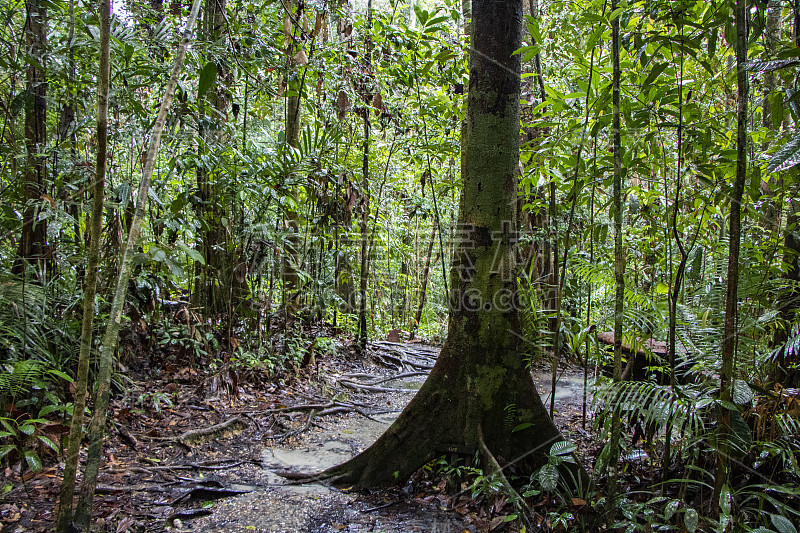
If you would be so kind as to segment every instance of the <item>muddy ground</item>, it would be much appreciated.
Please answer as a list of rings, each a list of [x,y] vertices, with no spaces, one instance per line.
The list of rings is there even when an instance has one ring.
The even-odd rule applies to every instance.
[[[276,471],[313,472],[343,462],[371,444],[392,422],[420,386],[439,351],[436,347],[379,342],[371,345],[366,357],[357,356],[344,346],[291,377],[244,376],[227,369],[201,380],[188,369],[167,369],[159,380],[132,385],[127,394],[116,395],[110,415],[111,431],[104,450],[106,461],[101,471],[95,503],[96,530],[118,532],[170,531],[295,532],[462,532],[517,531],[512,522],[506,522],[514,509],[501,498],[473,497],[467,485],[447,490],[444,479],[424,470],[411,483],[393,490],[373,493],[355,492],[317,484],[291,485]],[[58,463],[35,474],[5,470],[6,484],[14,488],[0,499],[0,517],[4,531],[18,533],[50,530],[62,471]],[[583,371],[561,369],[555,402],[557,423],[566,439],[587,443],[581,450],[591,454],[592,438],[582,427]],[[538,369],[533,374],[545,404],[549,406],[550,370]]]

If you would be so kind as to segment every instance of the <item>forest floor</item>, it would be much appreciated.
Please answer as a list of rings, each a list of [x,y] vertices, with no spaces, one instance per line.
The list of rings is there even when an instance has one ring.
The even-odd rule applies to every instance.
[[[371,344],[364,357],[341,345],[334,353],[319,354],[304,369],[282,378],[251,372],[246,375],[224,367],[213,375],[167,366],[158,378],[132,382],[112,401],[110,429],[95,499],[95,530],[121,533],[149,531],[336,532],[486,532],[516,531],[507,519],[514,509],[502,496],[481,494],[474,499],[467,483],[448,490],[446,478],[424,469],[402,488],[372,493],[354,492],[316,484],[294,485],[275,473],[280,471],[313,472],[343,462],[370,445],[393,421],[422,383],[439,350],[419,343],[403,344],[380,341]],[[0,520],[4,531],[18,533],[51,529],[61,476],[61,465],[55,464],[35,474],[7,468],[3,476],[15,488],[0,498]],[[583,370],[561,368],[555,403],[555,421],[565,438],[578,444],[586,465],[591,465],[602,444],[582,427]],[[545,405],[549,406],[550,369],[534,369],[533,375]]]

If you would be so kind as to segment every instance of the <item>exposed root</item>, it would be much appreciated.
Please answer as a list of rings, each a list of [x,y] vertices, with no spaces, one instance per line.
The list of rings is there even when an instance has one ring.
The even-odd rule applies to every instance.
[[[417,389],[403,389],[387,387],[380,387],[368,384],[354,382],[347,380],[339,380],[338,383],[343,386],[352,390],[362,390],[372,392],[389,392],[393,393],[400,392],[417,392]]]
[[[288,438],[298,435],[304,432],[309,429],[315,416],[317,412],[315,410],[311,410],[309,414],[305,425],[301,428],[287,432],[281,435],[272,437],[276,443],[281,443]]]
[[[207,427],[194,430],[186,431],[177,438],[178,442],[188,447],[192,446],[214,437],[229,430],[233,431],[242,430],[249,425],[246,419],[239,417],[234,417],[222,423]]]
[[[379,351],[372,351],[372,356],[380,361],[387,366],[392,367],[402,372],[425,371],[432,369],[436,361],[439,351],[435,348],[431,348],[419,345],[412,345],[382,341],[375,341],[371,345]]]

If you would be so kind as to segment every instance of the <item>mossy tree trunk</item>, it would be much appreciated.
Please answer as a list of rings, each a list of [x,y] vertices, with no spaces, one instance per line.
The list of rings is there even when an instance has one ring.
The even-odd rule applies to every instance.
[[[25,43],[29,60],[26,72],[26,91],[28,95],[25,105],[25,131],[27,158],[25,174],[25,194],[26,204],[23,214],[23,222],[16,260],[12,270],[16,274],[23,274],[28,265],[35,265],[41,271],[48,257],[47,246],[47,228],[46,219],[38,220],[38,212],[44,198],[47,169],[45,147],[47,140],[47,81],[46,77],[47,15],[45,5],[37,0],[29,0],[26,4]]]
[[[95,301],[100,259],[100,242],[102,238],[104,191],[107,165],[108,131],[108,100],[110,77],[110,34],[111,0],[103,0],[99,3],[100,27],[99,60],[97,99],[97,116],[96,121],[97,143],[95,177],[92,187],[93,207],[91,219],[90,244],[84,287],[82,325],[79,358],[75,384],[75,391],[68,443],[64,461],[65,465],[59,497],[56,532],[64,533],[71,529],[75,482],[82,436],[88,386],[88,376],[93,340],[93,329]]]
[[[287,174],[286,179],[296,183],[289,189],[292,199],[285,213],[285,225],[288,232],[282,266],[282,279],[284,286],[284,307],[286,315],[285,325],[287,334],[291,335],[294,328],[296,317],[300,310],[300,288],[301,251],[299,206],[297,202],[299,195],[298,186],[296,185],[297,176]],[[295,54],[302,50],[297,42],[294,34],[297,30],[292,20],[292,16],[299,20],[303,17],[302,7],[298,2],[290,1],[287,5],[287,12],[284,22],[284,34],[286,45],[287,77],[287,86],[291,92],[286,98],[285,141],[288,147],[297,149],[300,143],[301,121],[301,102],[304,79],[292,76],[292,68],[297,62],[294,58]],[[284,157],[291,157],[286,149]],[[285,349],[289,348],[287,343]]]
[[[235,267],[229,259],[228,233],[223,222],[226,193],[220,172],[214,168],[208,168],[199,161],[196,170],[197,191],[200,200],[197,206],[197,217],[200,223],[199,245],[204,261],[195,263],[195,278],[193,303],[206,314],[216,318],[229,307],[230,302],[228,298],[234,278],[232,274]],[[200,118],[198,145],[199,160],[204,159],[224,145],[223,130],[228,108],[228,99],[225,94],[225,82],[230,70],[223,61],[214,60],[214,51],[206,52],[204,73],[213,67],[213,80],[197,98]],[[199,29],[199,37],[210,47],[224,45],[226,38],[225,23],[226,0],[206,0],[203,9],[203,19]]]
[[[520,57],[511,55],[520,45],[522,30],[522,0],[495,2],[488,0],[476,0],[473,4],[473,53],[471,57],[467,118],[464,133],[462,157],[463,190],[459,210],[460,241],[452,264],[449,333],[437,362],[424,385],[397,420],[370,448],[342,465],[331,468],[322,475],[363,488],[403,481],[440,450],[449,445],[467,445],[479,448],[482,439],[498,461],[511,463],[521,471],[529,471],[552,443],[562,439],[540,399],[520,349],[521,342],[514,264],[519,126]]]
[[[368,0],[367,7],[367,16],[365,46],[365,61],[363,85],[364,86],[363,143],[361,206],[361,246],[359,296],[358,331],[358,346],[362,351],[366,349],[368,338],[367,313],[367,292],[370,263],[369,259],[368,220],[370,212],[370,175],[369,171],[370,151],[370,137],[371,125],[369,119],[369,103],[371,99],[371,78],[370,80],[372,48],[371,30],[372,24],[372,0]],[[411,8],[413,13],[413,4]]]
[[[622,379],[622,352],[624,311],[625,263],[626,256],[623,246],[622,219],[623,217],[622,192],[621,139],[621,127],[620,104],[621,89],[619,16],[612,19],[612,62],[613,66],[612,97],[613,116],[612,121],[613,151],[613,181],[615,280],[616,291],[615,298],[614,343],[614,360],[613,381],[618,384]],[[613,527],[616,510],[618,467],[620,452],[621,415],[615,401],[613,406],[611,434],[609,446],[607,502],[606,507],[608,529]],[[617,8],[617,0],[612,0],[611,6],[612,12]]]

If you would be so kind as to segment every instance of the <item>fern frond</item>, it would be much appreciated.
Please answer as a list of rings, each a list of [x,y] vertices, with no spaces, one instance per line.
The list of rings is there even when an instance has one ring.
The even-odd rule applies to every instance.
[[[29,389],[46,371],[46,366],[41,362],[34,360],[25,360],[6,364],[0,373],[0,401],[16,398],[21,394]]]

